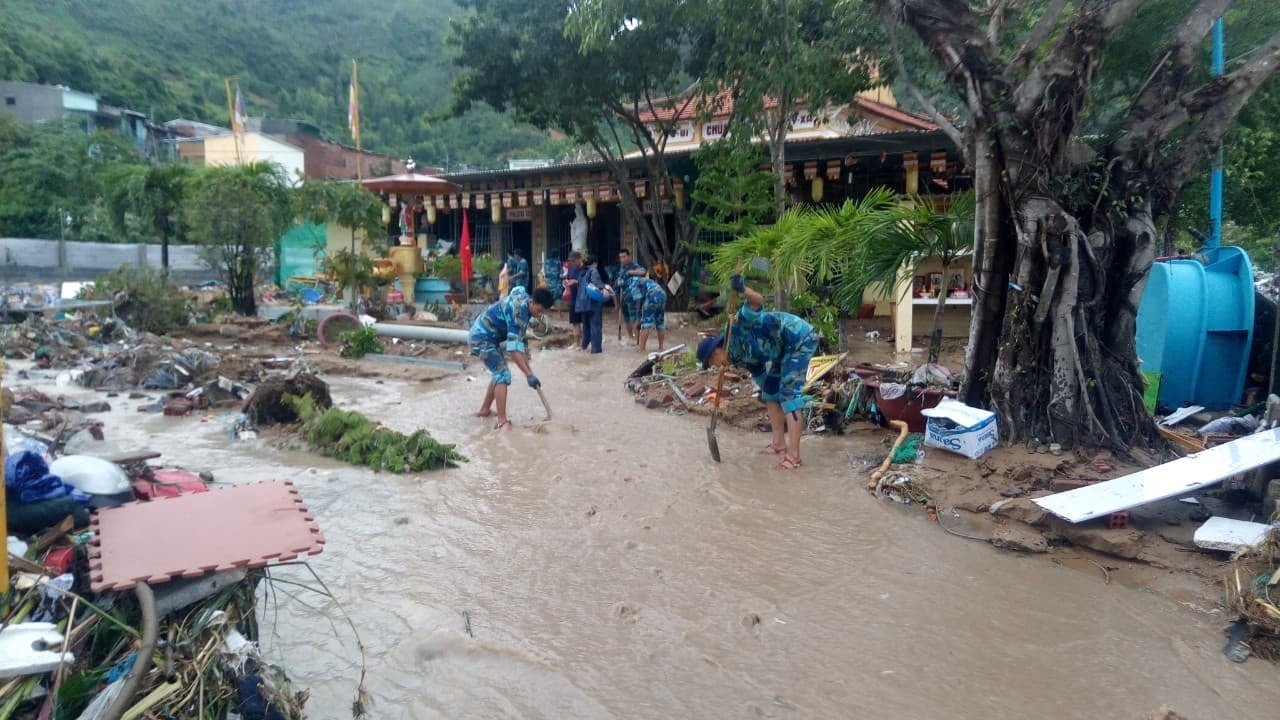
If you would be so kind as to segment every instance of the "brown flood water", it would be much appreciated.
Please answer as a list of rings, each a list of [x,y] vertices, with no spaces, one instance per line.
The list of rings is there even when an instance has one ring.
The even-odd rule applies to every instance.
[[[612,349],[597,357],[566,351],[542,352],[533,360],[557,419],[539,429],[542,407],[518,377],[511,393],[515,431],[496,434],[474,412],[487,379],[482,368],[429,385],[331,378],[335,400],[405,431],[424,426],[441,440],[457,443],[472,461],[458,470],[415,476],[376,474],[304,453],[280,452],[261,440],[232,442],[225,432],[231,417],[172,419],[135,413],[136,401],[114,398],[107,433],[125,447],[145,444],[191,470],[211,469],[220,481],[293,480],[328,538],[325,553],[311,561],[360,629],[368,651],[368,682],[375,718],[1145,718],[1163,703],[1192,718],[1274,718],[1280,703],[1280,669],[1256,659],[1235,666],[1221,655],[1223,621],[1150,592],[1103,583],[1101,577],[964,541],[868,495],[849,455],[883,452],[846,437],[804,439],[805,469],[791,474],[772,471],[772,460],[754,454],[766,438],[721,426],[722,465],[709,461],[703,421],[641,409],[621,387],[637,356]],[[348,718],[359,656],[332,601],[279,585],[262,617],[270,656],[311,692],[311,718]],[[299,582],[308,578],[296,568],[277,571]],[[474,638],[466,635],[462,611],[468,614]]]

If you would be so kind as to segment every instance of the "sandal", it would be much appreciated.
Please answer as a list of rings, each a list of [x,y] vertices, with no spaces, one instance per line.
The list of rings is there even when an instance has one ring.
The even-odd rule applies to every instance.
[[[784,445],[780,447],[770,444],[758,452],[762,455],[781,455],[785,453],[787,449]]]
[[[783,459],[774,467],[779,470],[790,470],[802,468],[802,462],[799,460],[790,458],[789,456],[784,455]]]
[[[501,422],[494,426],[494,430],[500,430],[505,428],[509,429],[513,426],[509,419]]]

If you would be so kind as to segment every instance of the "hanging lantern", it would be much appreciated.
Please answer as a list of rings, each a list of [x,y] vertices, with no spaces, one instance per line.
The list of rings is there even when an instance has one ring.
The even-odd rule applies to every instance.
[[[382,223],[385,225],[389,223],[391,219],[391,210],[390,206],[382,206]]]
[[[434,224],[437,220],[437,210],[435,204],[429,203],[426,207],[426,219],[429,224]]]
[[[393,194],[389,196],[389,205],[393,208],[398,206],[398,196]]]
[[[674,207],[679,210],[684,210],[684,187],[683,182],[676,180],[672,185],[674,201]]]
[[[597,212],[597,202],[594,197],[590,197],[585,200],[585,208],[586,216],[590,219],[595,219]]]
[[[502,220],[502,207],[500,203],[493,203],[491,206],[491,219],[494,224],[500,223]]]
[[[814,203],[818,203],[822,202],[824,195],[824,179],[820,176],[812,178],[811,187],[811,197]]]

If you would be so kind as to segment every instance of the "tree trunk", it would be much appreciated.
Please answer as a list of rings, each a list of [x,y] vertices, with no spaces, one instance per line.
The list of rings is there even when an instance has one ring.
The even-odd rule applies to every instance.
[[[984,128],[975,128],[973,132],[974,182],[976,199],[974,265],[974,301],[965,358],[965,378],[961,393],[964,403],[976,406],[987,406],[991,374],[997,358],[1008,290],[1008,271],[1006,258],[1012,254],[1012,233],[1008,220],[1009,214],[1000,186],[994,144],[990,141]]]
[[[936,304],[928,353],[928,363],[934,363],[938,362],[941,347],[942,335],[942,322],[947,296],[950,264],[944,264],[942,271],[942,281],[939,291],[939,296]]]
[[[1130,209],[1131,220],[1120,228],[1101,226],[1086,230],[1078,219],[1053,200],[1042,196],[1028,198],[1016,206],[1017,254],[1012,282],[1022,289],[1010,292],[1004,321],[1003,344],[991,378],[990,395],[1007,439],[1016,442],[1035,437],[1073,447],[1081,445],[1109,447],[1122,451],[1154,440],[1154,428],[1142,406],[1143,386],[1134,351],[1137,301],[1141,297],[1144,275],[1133,272],[1145,262],[1149,266],[1156,236],[1148,214],[1144,224],[1140,209]]]
[[[169,239],[168,232],[161,232],[161,262],[163,275],[168,276],[170,263],[169,254]]]

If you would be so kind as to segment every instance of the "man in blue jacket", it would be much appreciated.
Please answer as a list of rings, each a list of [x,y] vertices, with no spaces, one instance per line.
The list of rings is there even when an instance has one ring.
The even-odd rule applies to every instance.
[[[513,378],[507,364],[508,355],[525,376],[530,388],[537,389],[542,384],[529,367],[525,338],[531,317],[540,316],[554,305],[554,295],[545,288],[534,289],[532,298],[524,287],[514,285],[507,296],[489,306],[474,322],[470,330],[469,341],[471,354],[482,359],[491,376],[480,411],[476,413],[480,418],[493,416],[493,405],[496,399],[497,430],[511,425],[506,412],[508,388]]]
[[[788,470],[801,467],[800,440],[803,427],[802,409],[804,405],[803,390],[810,360],[817,349],[819,337],[815,329],[803,319],[790,313],[763,311],[763,295],[745,286],[743,275],[733,275],[730,286],[746,298],[732,327],[732,337],[721,336],[704,338],[698,345],[696,356],[704,369],[729,363],[749,371],[760,390],[760,398],[765,404],[773,435],[771,444],[763,451],[767,454],[782,455],[778,468]]]
[[[638,339],[637,328],[640,318],[640,308],[644,300],[644,283],[646,272],[643,266],[633,261],[630,249],[622,248],[618,254],[619,266],[618,275],[615,279],[615,301],[619,306],[619,311],[626,326],[629,338]]]

